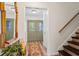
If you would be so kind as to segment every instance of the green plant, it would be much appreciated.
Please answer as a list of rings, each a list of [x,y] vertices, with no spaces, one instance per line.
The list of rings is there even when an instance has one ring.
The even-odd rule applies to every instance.
[[[22,56],[26,54],[23,54],[21,44],[20,42],[17,42],[15,43],[10,46],[3,49],[2,48],[2,52],[1,56]]]

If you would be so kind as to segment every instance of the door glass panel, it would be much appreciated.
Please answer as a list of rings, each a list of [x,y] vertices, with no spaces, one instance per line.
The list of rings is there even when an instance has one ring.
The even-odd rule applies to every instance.
[[[41,21],[39,24],[39,31],[43,31],[43,23]]]
[[[32,31],[35,31],[35,23],[34,22],[30,22],[29,27],[30,25],[30,29],[28,30]]]
[[[10,21],[6,21],[6,25],[7,31],[10,31],[11,26],[11,22]]]

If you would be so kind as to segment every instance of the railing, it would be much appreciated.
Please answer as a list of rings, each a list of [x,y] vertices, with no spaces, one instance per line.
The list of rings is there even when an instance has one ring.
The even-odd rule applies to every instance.
[[[60,32],[64,30],[75,18],[79,15],[79,12],[75,14],[71,19],[72,20],[70,20],[58,31]]]

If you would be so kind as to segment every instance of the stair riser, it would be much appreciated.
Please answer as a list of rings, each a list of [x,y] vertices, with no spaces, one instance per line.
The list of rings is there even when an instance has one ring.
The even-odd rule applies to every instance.
[[[74,39],[71,41],[79,42],[79,40],[78,39]]]
[[[64,49],[64,51],[65,51],[73,56],[76,56],[76,54],[72,52],[67,49]]]
[[[75,38],[71,37],[74,39],[79,39],[79,37],[73,37]]]
[[[70,46],[75,48],[79,50],[79,46],[69,43]]]
[[[76,34],[77,37],[79,37],[79,34]]]

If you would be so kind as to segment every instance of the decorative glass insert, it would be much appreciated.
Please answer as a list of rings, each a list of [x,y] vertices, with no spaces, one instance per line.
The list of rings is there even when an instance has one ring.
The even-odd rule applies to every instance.
[[[10,31],[11,27],[11,22],[9,21],[7,21],[6,24],[7,31]]]

